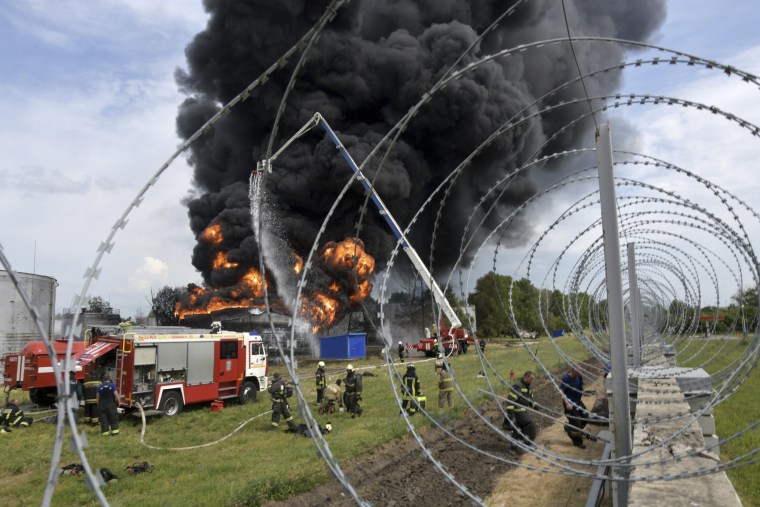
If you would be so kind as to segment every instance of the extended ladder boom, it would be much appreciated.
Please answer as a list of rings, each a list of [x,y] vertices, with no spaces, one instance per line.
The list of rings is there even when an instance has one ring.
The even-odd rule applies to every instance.
[[[422,260],[406,238],[403,232],[373,187],[361,171],[335,133],[320,113],[315,113],[311,120],[271,158],[258,164],[258,170],[267,170],[271,172],[271,163],[292,141],[317,124],[323,128],[352,170],[356,175],[358,180],[370,194],[372,200],[388,225],[401,244],[402,248],[433,295],[434,299],[451,323],[451,329],[461,327],[461,322],[445,297],[443,292],[435,281]]]

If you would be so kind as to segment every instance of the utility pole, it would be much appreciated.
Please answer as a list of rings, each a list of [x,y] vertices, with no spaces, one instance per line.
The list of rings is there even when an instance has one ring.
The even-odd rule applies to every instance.
[[[605,123],[598,127],[596,139],[596,155],[598,168],[603,235],[608,312],[608,332],[610,337],[612,389],[613,395],[613,422],[614,458],[620,459],[631,455],[631,428],[627,360],[623,307],[622,280],[617,208],[613,170],[610,124]],[[627,505],[629,489],[629,483],[624,480],[613,480],[613,507],[623,507]],[[617,477],[628,478],[630,460],[613,466],[613,474]]]

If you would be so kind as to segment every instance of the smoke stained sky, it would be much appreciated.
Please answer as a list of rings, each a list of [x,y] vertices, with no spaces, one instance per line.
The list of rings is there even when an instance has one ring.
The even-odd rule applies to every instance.
[[[69,306],[81,287],[83,274],[113,223],[136,193],[180,142],[176,136],[177,106],[188,96],[178,93],[173,71],[178,67],[187,68],[183,49],[206,26],[207,16],[200,2],[181,0],[154,2],[110,0],[83,4],[32,1],[8,3],[0,14],[0,145],[4,157],[0,169],[0,243],[15,269],[58,278],[57,309]],[[201,281],[189,259],[196,243],[182,200],[186,198],[194,171],[179,160],[168,170],[117,238],[114,250],[106,257],[100,278],[94,282],[90,292],[108,299],[126,315],[134,315],[140,306],[144,312],[149,288]],[[673,0],[667,3],[668,17],[655,42],[759,72],[760,60],[755,22],[760,6],[749,0],[731,2],[731,8],[714,1]],[[659,69],[623,78],[623,90],[668,92],[687,84],[673,80]],[[702,158],[696,145],[692,167],[708,174],[717,162],[736,168],[757,157],[735,149]],[[303,175],[279,181],[275,191],[294,192],[310,183]],[[378,15],[370,33],[365,26],[366,38],[374,41],[392,25]],[[692,81],[693,94],[725,90],[723,83]],[[250,136],[239,169],[250,171],[254,146],[264,144]],[[306,159],[319,139],[311,136],[305,146],[291,154],[291,165],[298,168],[297,157]],[[348,120],[333,116],[334,109],[322,111],[346,140]],[[405,181],[394,166],[396,177],[391,178],[402,190],[420,184],[416,179]],[[367,128],[393,120],[394,111],[384,109]],[[665,115],[658,121],[658,135],[675,134]],[[750,186],[737,192],[749,202],[760,202],[755,189]],[[342,178],[348,174],[344,165],[336,166],[327,174]],[[655,139],[663,146],[658,155],[668,158],[665,137]],[[754,114],[754,101],[743,105],[749,118]],[[314,108],[304,101],[308,113],[292,123],[301,124]],[[280,95],[261,89],[277,104]],[[730,170],[718,173],[730,183]],[[732,184],[753,180],[738,176]],[[415,82],[403,91],[413,94]],[[431,0],[433,6],[452,4]],[[220,170],[219,181],[229,184]],[[230,84],[225,93],[236,93]],[[297,211],[301,204],[290,203]]]

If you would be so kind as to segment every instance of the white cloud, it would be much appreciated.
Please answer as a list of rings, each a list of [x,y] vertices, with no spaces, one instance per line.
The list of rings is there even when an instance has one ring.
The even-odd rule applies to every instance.
[[[168,265],[163,261],[153,257],[147,256],[143,258],[143,264],[136,269],[132,275],[128,278],[129,287],[136,291],[145,292],[149,291],[151,287],[160,287],[164,285],[168,277]]]

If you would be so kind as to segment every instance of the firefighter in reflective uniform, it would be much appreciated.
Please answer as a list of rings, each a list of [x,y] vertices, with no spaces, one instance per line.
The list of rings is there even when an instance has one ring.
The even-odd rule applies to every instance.
[[[315,376],[316,383],[317,399],[317,404],[320,404],[322,401],[326,386],[325,365],[324,361],[319,361]]]
[[[350,363],[347,367],[347,374],[344,381],[345,389],[345,400],[346,408],[351,414],[351,418],[362,415],[363,410],[358,403],[362,400],[362,377],[356,374],[353,367]]]
[[[414,415],[418,408],[418,402],[417,397],[421,395],[420,381],[416,373],[416,368],[414,364],[410,363],[407,367],[407,370],[402,379],[402,384],[401,388],[402,392],[402,410],[406,410],[409,415]]]
[[[119,434],[118,414],[117,409],[120,402],[120,397],[115,384],[111,381],[111,377],[106,374],[97,389],[97,401],[99,417],[101,428],[101,434],[105,436]]]
[[[24,412],[19,408],[17,400],[11,398],[0,415],[0,423],[2,423],[3,431],[5,432],[9,432],[10,428],[29,427],[33,421],[31,418],[24,416]]]
[[[97,395],[97,389],[100,384],[97,380],[92,379],[84,383],[84,399],[85,403],[84,416],[84,422],[93,426],[98,423],[99,419]]]
[[[535,409],[535,403],[531,389],[531,385],[535,378],[534,372],[526,371],[521,380],[512,386],[511,390],[508,396],[507,415],[504,421],[504,428],[508,430],[512,430],[514,438],[519,441],[522,440],[531,447],[537,431],[536,424],[528,413],[528,408]]]
[[[273,373],[274,380],[268,389],[271,396],[272,405],[271,430],[277,430],[281,416],[287,424],[290,430],[295,430],[296,426],[290,412],[287,400],[287,392],[284,381],[281,377],[280,373]]]
[[[447,370],[445,363],[438,372],[439,393],[438,406],[439,408],[443,408],[447,403],[449,408],[453,406],[453,393],[454,389],[453,382],[453,378]]]

